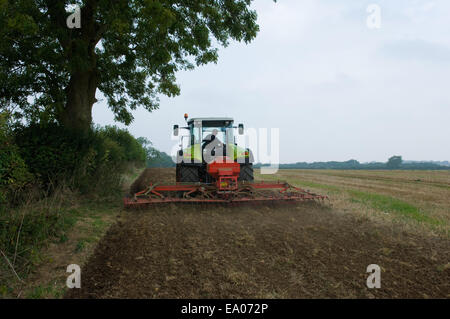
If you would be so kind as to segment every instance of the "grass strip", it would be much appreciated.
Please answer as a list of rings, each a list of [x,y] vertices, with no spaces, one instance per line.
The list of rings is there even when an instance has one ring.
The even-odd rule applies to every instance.
[[[444,225],[443,221],[433,218],[429,216],[419,208],[409,203],[393,197],[385,195],[354,190],[346,190],[340,187],[334,185],[315,183],[317,182],[306,181],[295,178],[283,176],[281,179],[283,179],[290,183],[300,186],[324,190],[336,193],[341,193],[345,192],[349,194],[351,202],[357,202],[380,211],[388,212],[396,214],[402,217],[408,218],[418,222],[425,223],[432,225]],[[276,175],[273,176],[265,175],[265,179],[275,180],[280,179],[280,177]]]
[[[425,212],[421,211],[418,207],[406,202],[390,196],[353,190],[347,190],[353,201],[361,202],[368,206],[378,210],[395,213],[403,217],[406,217],[414,220],[418,222],[422,222],[434,225],[442,225],[443,222],[428,216]]]

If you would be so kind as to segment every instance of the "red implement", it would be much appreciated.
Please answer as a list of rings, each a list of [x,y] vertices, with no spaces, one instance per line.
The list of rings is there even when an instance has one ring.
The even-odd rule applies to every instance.
[[[279,201],[290,202],[317,201],[328,199],[326,196],[315,194],[282,182],[269,183],[265,182],[257,183],[238,183],[237,188],[233,191],[224,191],[220,190],[213,184],[209,185],[205,184],[197,184],[183,185],[183,184],[159,186],[155,185],[151,185],[145,190],[135,194],[133,197],[124,198],[124,204],[126,208],[133,208],[155,204],[168,203],[234,203],[257,202],[275,202]]]
[[[219,192],[227,191],[234,191],[238,189],[238,178],[240,171],[240,164],[233,161],[226,157],[225,157],[223,162],[215,161],[207,165],[207,170],[208,174],[212,176],[216,181],[216,186]]]
[[[235,203],[258,202],[276,202],[282,201],[287,202],[314,201],[327,199],[326,196],[315,194],[303,189],[292,186],[285,182],[238,182],[238,178],[240,174],[240,164],[233,161],[225,157],[223,157],[207,165],[207,172],[213,179],[213,183],[190,183],[188,184],[178,183],[174,185],[163,185],[151,184],[145,189],[135,194],[131,197],[124,198],[124,204],[126,208],[148,206],[148,205],[164,203]]]

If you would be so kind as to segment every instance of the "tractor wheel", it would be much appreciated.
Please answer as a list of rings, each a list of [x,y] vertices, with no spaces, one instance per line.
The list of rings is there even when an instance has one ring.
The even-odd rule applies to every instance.
[[[180,182],[180,169],[181,165],[177,164],[176,167],[176,181],[177,183]]]
[[[199,182],[199,174],[198,169],[197,167],[187,166],[180,166],[179,169],[179,181],[183,183],[194,183]]]
[[[247,164],[241,164],[240,169],[240,173],[238,179],[240,181],[244,181],[253,182],[254,180],[253,167],[251,163]]]

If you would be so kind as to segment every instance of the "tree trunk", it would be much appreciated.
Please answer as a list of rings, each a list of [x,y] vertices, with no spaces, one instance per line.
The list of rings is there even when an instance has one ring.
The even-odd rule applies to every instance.
[[[77,65],[78,69],[72,70],[68,85],[65,90],[66,98],[66,105],[59,115],[59,121],[63,126],[69,130],[75,131],[81,135],[86,135],[90,130],[92,122],[92,110],[93,104],[97,101],[95,95],[99,79],[97,65],[97,57],[95,51],[95,47],[101,38],[102,32],[101,28],[97,25],[95,16],[98,5],[97,0],[84,0],[84,5],[81,10],[81,20],[82,28],[75,32],[75,31],[64,28],[68,33],[67,37],[60,39],[60,43],[63,48],[68,60],[73,62],[78,59],[84,62],[82,65]],[[51,8],[57,7],[63,15],[65,13],[64,6],[51,5]],[[54,19],[60,19],[59,12],[53,12]],[[59,23],[65,25],[66,21],[63,18]],[[47,1],[51,4],[56,1]]]
[[[76,72],[72,74],[67,88],[66,89],[66,95],[67,99],[66,106],[62,112],[61,117],[61,122],[63,126],[70,130],[79,132],[80,135],[85,135],[89,132],[92,122],[92,110],[93,104],[97,101],[95,97],[97,86],[97,75],[95,70],[84,71]]]

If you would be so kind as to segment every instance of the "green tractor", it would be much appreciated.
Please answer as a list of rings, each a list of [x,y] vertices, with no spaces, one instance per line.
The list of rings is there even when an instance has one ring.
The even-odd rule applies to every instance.
[[[253,171],[253,156],[250,150],[238,146],[234,134],[236,129],[241,136],[244,132],[244,128],[242,124],[235,126],[233,118],[193,118],[189,119],[186,113],[185,118],[187,123],[187,127],[181,127],[174,125],[173,130],[174,136],[179,136],[179,130],[182,129],[188,130],[189,135],[181,135],[181,141],[180,148],[177,153],[176,176],[176,181],[182,183],[214,183],[214,178],[208,173],[207,166],[218,158],[226,159],[240,164],[240,169],[238,181],[242,181],[253,182],[254,178]],[[188,147],[183,148],[184,143]]]
[[[180,147],[177,153],[176,176],[176,184],[161,185],[152,183],[146,179],[146,169],[137,180],[135,188],[130,195],[124,198],[124,207],[129,208],[140,208],[158,204],[179,203],[225,204],[236,203],[248,203],[299,202],[323,200],[328,197],[312,193],[284,182],[260,181],[254,183],[253,170],[253,156],[250,150],[238,146],[234,134],[236,129],[241,136],[244,132],[243,124],[234,127],[232,118],[195,118],[189,119],[185,113],[186,127],[174,126],[173,130],[174,136],[179,136],[179,129],[186,129],[188,134],[182,134]]]

